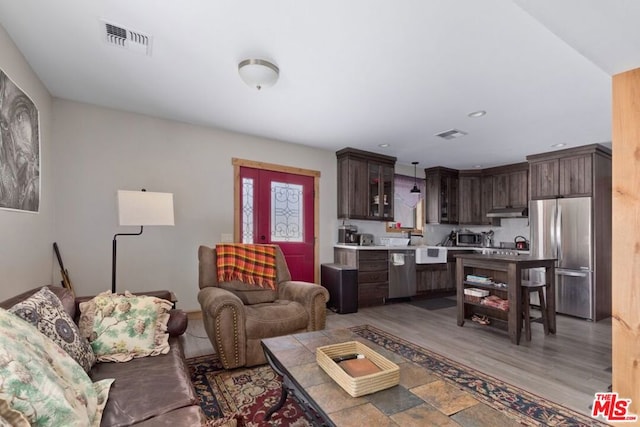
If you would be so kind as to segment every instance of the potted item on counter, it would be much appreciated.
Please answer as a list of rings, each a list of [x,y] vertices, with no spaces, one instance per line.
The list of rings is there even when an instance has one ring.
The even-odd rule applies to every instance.
[[[514,240],[516,250],[529,250],[529,240],[528,240],[523,236],[516,236]]]

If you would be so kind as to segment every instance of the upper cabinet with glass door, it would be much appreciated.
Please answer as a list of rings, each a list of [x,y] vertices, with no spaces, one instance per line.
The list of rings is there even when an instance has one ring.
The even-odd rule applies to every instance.
[[[425,168],[426,186],[426,223],[431,224],[458,224],[458,170],[441,167]]]
[[[376,219],[381,219],[387,221],[392,221],[394,217],[394,211],[393,207],[394,199],[394,166],[390,166],[385,164],[370,161],[368,162],[369,178],[369,217]]]
[[[394,197],[394,173],[396,158],[351,148],[346,148],[336,152],[338,163],[338,218],[389,221],[393,221],[394,215],[393,203]]]

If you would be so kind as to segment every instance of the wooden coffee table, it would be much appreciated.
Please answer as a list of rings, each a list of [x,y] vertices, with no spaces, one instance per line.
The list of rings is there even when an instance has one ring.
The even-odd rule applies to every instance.
[[[266,419],[281,408],[290,394],[295,398],[315,425],[321,426],[401,425],[410,425],[416,421],[418,425],[428,425],[445,421],[447,417],[409,389],[418,390],[423,385],[433,383],[437,378],[421,367],[408,361],[400,356],[356,335],[347,329],[337,329],[312,332],[266,339],[262,340],[262,346],[270,366],[283,377],[283,386],[280,400],[267,414]],[[340,343],[347,341],[359,341],[396,364],[400,367],[400,384],[391,388],[357,398],[352,397],[327,375],[316,362],[316,347]]]

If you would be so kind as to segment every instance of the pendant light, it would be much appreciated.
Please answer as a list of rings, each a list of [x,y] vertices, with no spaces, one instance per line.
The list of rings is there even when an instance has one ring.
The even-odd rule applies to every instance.
[[[420,162],[415,161],[411,163],[414,165],[414,186],[410,191],[410,193],[419,193],[422,191],[418,188],[417,183],[417,175],[416,170],[417,164]]]

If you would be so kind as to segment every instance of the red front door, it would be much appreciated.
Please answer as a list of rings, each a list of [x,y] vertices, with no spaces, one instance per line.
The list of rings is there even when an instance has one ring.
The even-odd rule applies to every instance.
[[[242,220],[241,233],[243,243],[278,244],[284,253],[293,280],[314,282],[314,215],[313,200],[314,177],[245,167],[240,167]]]

